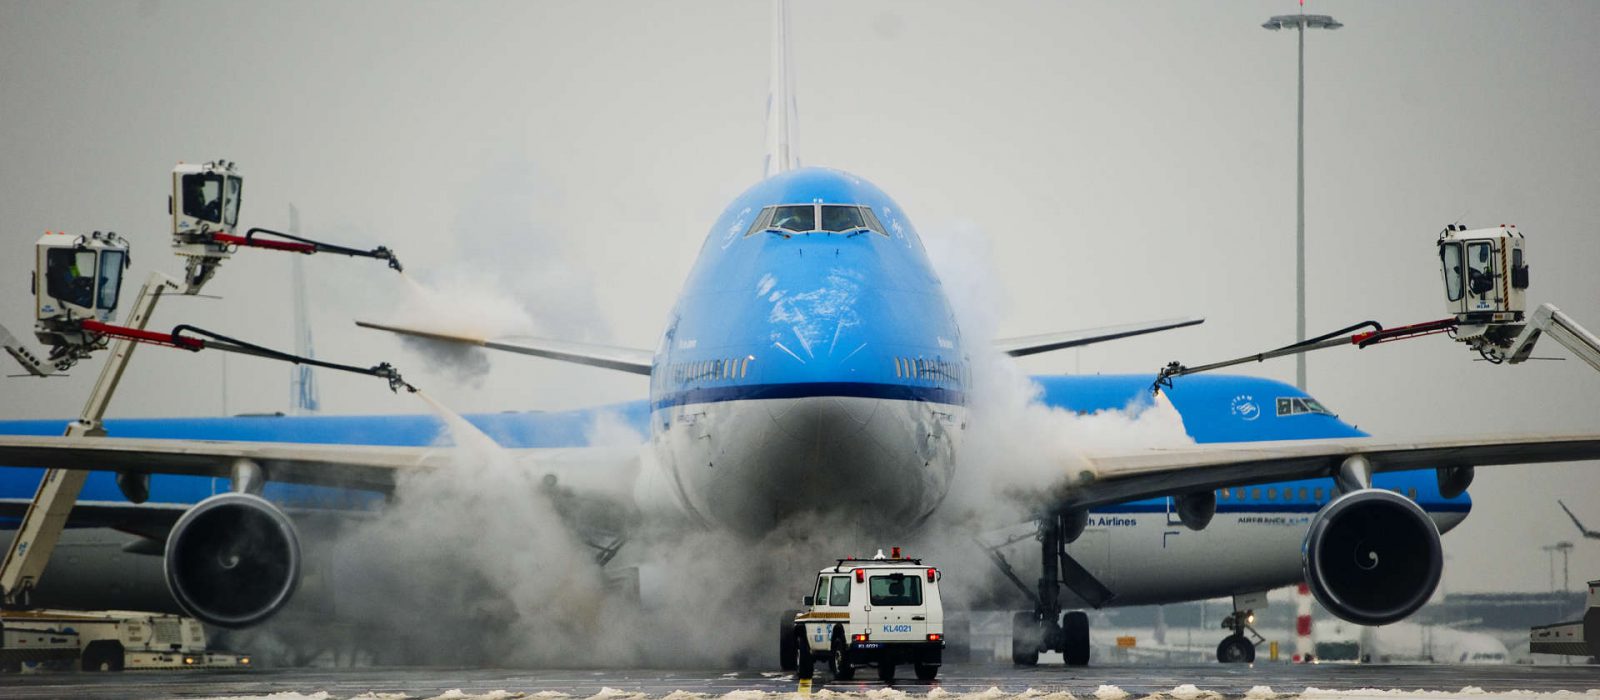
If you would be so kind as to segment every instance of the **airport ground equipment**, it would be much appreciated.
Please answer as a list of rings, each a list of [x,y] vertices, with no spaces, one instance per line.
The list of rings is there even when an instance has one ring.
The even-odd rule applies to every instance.
[[[92,612],[38,609],[0,611],[0,625],[5,631],[7,644],[0,651],[0,661],[6,671],[17,671],[23,663],[37,662],[66,664],[76,660],[79,667],[86,671],[195,668],[228,669],[250,668],[254,660],[249,655],[209,650],[204,628],[199,621],[178,615],[131,611],[102,611]]]
[[[209,348],[385,378],[393,391],[401,387],[414,391],[387,362],[371,367],[340,365],[285,353],[184,324],[165,334],[145,330],[158,301],[166,293],[198,294],[221,262],[240,246],[303,253],[328,252],[386,260],[397,271],[400,263],[387,248],[363,251],[257,229],[240,238],[231,233],[237,222],[243,182],[232,163],[217,161],[196,166],[180,164],[172,174],[173,194],[169,200],[174,251],[187,262],[183,282],[153,271],[130,307],[128,326],[114,325],[124,273],[130,263],[128,241],[112,232],[76,236],[48,231],[36,244],[32,290],[36,298],[35,337],[50,347],[47,361],[41,361],[9,333],[0,328],[0,342],[31,376],[47,377],[64,371],[98,351],[110,347],[112,351],[79,417],[66,429],[66,437],[104,436],[101,421],[137,343],[150,343],[196,351]],[[88,474],[84,470],[48,469],[0,567],[0,590],[6,608],[26,608]],[[192,510],[190,516],[206,509],[211,526],[223,523],[288,524],[287,517],[256,495],[263,480],[260,468],[243,461],[235,470],[235,493],[216,496]],[[130,502],[141,503],[149,496],[148,474],[118,473],[117,483]],[[216,625],[251,624],[276,611],[276,605],[263,614],[236,616],[196,615]],[[168,542],[168,582],[183,578],[185,571],[175,571],[173,543]],[[298,563],[298,549],[291,531],[283,543],[290,550],[289,563]],[[270,572],[293,578],[298,566],[284,566]],[[271,234],[287,240],[256,238],[256,233]],[[292,591],[294,581],[287,580],[283,588]],[[179,597],[186,610],[192,605]]]
[[[172,242],[175,252],[185,260],[185,293],[194,294],[213,276],[218,266],[240,246],[309,254],[322,252],[384,260],[397,272],[404,271],[391,249],[381,246],[368,250],[336,245],[262,228],[250,228],[243,237],[236,234],[244,180],[233,162],[218,160],[200,164],[180,164],[172,171],[172,193],[168,205],[172,220]]]
[[[1528,360],[1539,338],[1548,335],[1600,372],[1600,339],[1551,303],[1542,304],[1531,315],[1526,313],[1526,290],[1530,284],[1530,270],[1525,254],[1526,238],[1512,225],[1472,230],[1452,223],[1439,234],[1437,244],[1448,318],[1386,329],[1375,321],[1366,321],[1311,339],[1272,350],[1213,363],[1190,367],[1174,361],[1159,371],[1152,390],[1171,385],[1175,377],[1328,348],[1353,345],[1360,349],[1385,342],[1445,333],[1474,350],[1485,360],[1495,364],[1517,364]]]
[[[818,573],[811,594],[802,598],[803,609],[785,613],[779,624],[780,657],[782,668],[795,671],[797,679],[811,679],[817,661],[825,661],[835,679],[852,679],[858,667],[876,667],[880,680],[893,682],[898,665],[911,664],[919,680],[934,680],[939,670],[945,645],[944,615],[939,589],[941,571],[917,558],[904,557],[896,546],[887,557],[881,550],[872,559],[842,558]]]
[[[1585,612],[1580,620],[1532,627],[1530,631],[1530,653],[1579,656],[1589,657],[1593,662],[1600,662],[1600,580],[1588,581],[1588,591]]]

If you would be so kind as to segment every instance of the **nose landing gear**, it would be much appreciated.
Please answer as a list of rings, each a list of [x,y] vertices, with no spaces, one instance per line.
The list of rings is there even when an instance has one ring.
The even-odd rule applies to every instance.
[[[1220,642],[1217,649],[1217,660],[1222,663],[1252,663],[1255,659],[1255,646],[1266,640],[1252,626],[1254,615],[1252,610],[1236,610],[1222,620],[1222,628],[1230,630],[1231,634]]]

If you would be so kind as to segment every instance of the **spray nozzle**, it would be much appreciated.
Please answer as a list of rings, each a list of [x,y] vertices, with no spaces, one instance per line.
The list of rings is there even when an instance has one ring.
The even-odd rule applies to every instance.
[[[374,376],[386,379],[392,392],[398,393],[399,389],[403,387],[410,393],[417,393],[418,389],[403,380],[398,371],[389,363],[384,362],[371,368],[368,372]]]

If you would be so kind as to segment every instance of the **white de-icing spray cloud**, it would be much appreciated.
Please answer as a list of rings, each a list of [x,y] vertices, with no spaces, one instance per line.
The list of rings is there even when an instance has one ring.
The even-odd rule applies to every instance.
[[[992,259],[991,240],[981,231],[968,223],[933,228],[924,233],[924,244],[953,308],[971,364],[967,430],[958,460],[955,483],[941,515],[943,520],[966,523],[968,527],[1003,527],[1016,523],[1023,513],[1005,494],[1015,491],[1036,491],[1082,472],[1090,466],[1083,456],[1096,451],[1190,444],[1179,414],[1164,397],[1137,400],[1123,409],[1083,415],[1041,403],[1041,390],[1013,359],[994,349],[989,340],[996,338],[1006,303]]]
[[[764,535],[686,527],[680,523],[634,522],[622,554],[604,569],[544,492],[543,471],[518,461],[467,421],[436,405],[458,457],[450,469],[410,475],[401,482],[390,508],[346,543],[373,562],[345,561],[343,569],[365,571],[344,596],[359,598],[352,608],[388,621],[394,630],[427,629],[427,635],[396,634],[387,642],[405,647],[425,638],[428,650],[448,649],[452,660],[509,665],[771,665],[778,612],[796,606],[818,568],[837,557],[903,544],[953,573],[946,599],[957,604],[964,597],[956,587],[985,585],[996,577],[970,540],[973,534],[1026,522],[1026,511],[1007,497],[1008,489],[1041,489],[1083,469],[1085,450],[1188,442],[1175,409],[1159,401],[1084,417],[1041,404],[1037,388],[1009,358],[989,348],[1001,306],[984,238],[970,226],[928,239],[928,247],[957,314],[972,365],[968,426],[950,499],[921,532],[861,532],[813,517],[801,517]],[[593,446],[642,446],[646,438],[615,414],[597,412],[586,436]],[[526,321],[515,306],[488,307],[487,322],[512,325]],[[685,630],[720,630],[684,645]],[[621,591],[637,581],[638,598]],[[445,304],[441,314],[459,322]]]
[[[491,166],[468,189],[449,235],[458,245],[451,259],[440,261],[409,261],[405,291],[384,321],[475,338],[533,335],[566,340],[595,342],[607,340],[609,331],[595,295],[596,283],[589,266],[575,261],[563,238],[539,223],[540,183],[530,163],[507,162]],[[491,366],[485,350],[471,346],[404,336],[402,341],[456,381],[479,385]]]

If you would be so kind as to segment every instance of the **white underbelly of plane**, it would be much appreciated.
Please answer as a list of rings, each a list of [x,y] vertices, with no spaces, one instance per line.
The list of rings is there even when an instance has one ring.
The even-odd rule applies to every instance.
[[[732,401],[674,407],[656,416],[654,443],[671,486],[690,514],[708,525],[729,527],[750,534],[767,532],[793,517],[812,517],[835,520],[841,525],[905,530],[921,522],[939,505],[948,490],[965,414],[962,407],[913,401],[828,396],[799,398]]]

